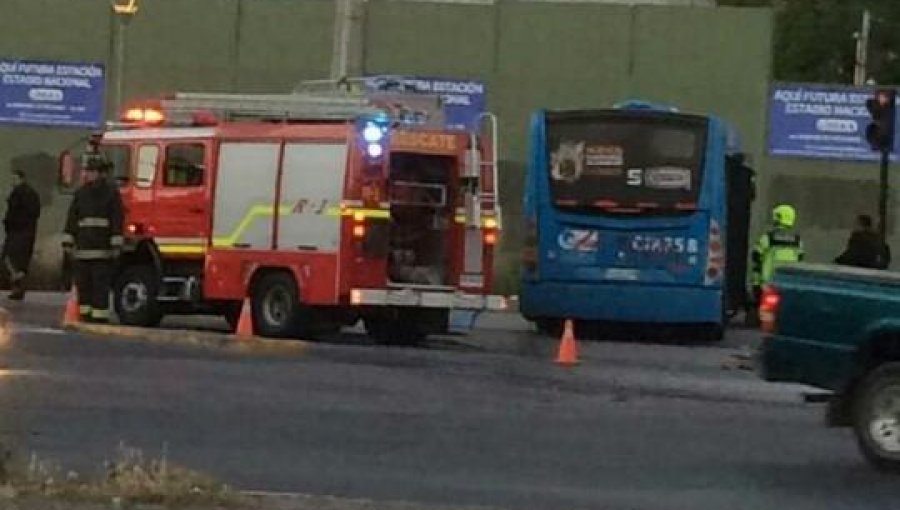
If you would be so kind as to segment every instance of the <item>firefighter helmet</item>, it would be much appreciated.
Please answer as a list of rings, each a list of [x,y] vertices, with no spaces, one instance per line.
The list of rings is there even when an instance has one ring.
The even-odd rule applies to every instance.
[[[788,227],[789,228],[794,226],[796,221],[796,211],[792,206],[785,204],[781,204],[774,208],[772,212],[773,221],[776,226]]]

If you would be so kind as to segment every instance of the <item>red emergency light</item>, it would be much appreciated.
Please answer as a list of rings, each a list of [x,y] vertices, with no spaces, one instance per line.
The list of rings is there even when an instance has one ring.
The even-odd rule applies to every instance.
[[[165,120],[165,115],[161,110],[153,108],[143,107],[136,107],[132,108],[128,108],[122,116],[122,121],[133,123],[138,123],[150,125],[157,125],[162,124]]]

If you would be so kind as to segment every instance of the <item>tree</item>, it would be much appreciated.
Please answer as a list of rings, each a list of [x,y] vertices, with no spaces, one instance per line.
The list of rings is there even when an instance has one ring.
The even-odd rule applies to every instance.
[[[859,30],[864,9],[868,8],[872,15],[868,62],[868,76],[880,84],[900,84],[900,1],[869,0],[720,0],[719,4],[749,7],[771,6],[775,9],[775,31],[773,45],[773,73],[776,80],[830,83],[852,83],[855,65],[856,43],[855,35]]]

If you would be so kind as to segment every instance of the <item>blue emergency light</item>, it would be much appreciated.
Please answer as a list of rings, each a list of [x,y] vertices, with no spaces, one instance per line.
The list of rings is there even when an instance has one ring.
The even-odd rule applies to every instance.
[[[390,127],[388,118],[375,117],[377,118],[367,117],[357,121],[357,130],[360,136],[361,146],[364,147],[365,155],[371,160],[377,160],[383,156],[387,147]]]

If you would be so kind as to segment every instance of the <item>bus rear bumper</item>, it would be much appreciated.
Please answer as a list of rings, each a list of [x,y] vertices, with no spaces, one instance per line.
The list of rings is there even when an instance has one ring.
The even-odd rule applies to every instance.
[[[409,289],[352,289],[351,294],[351,304],[359,306],[393,306],[435,308],[480,311],[505,311],[507,307],[507,301],[504,296],[492,295],[484,295],[460,292],[425,291]]]
[[[523,282],[520,297],[520,310],[526,318],[550,317],[617,322],[648,322],[682,324],[721,323],[723,315],[722,308],[722,288],[682,287],[659,285],[608,283]]]

